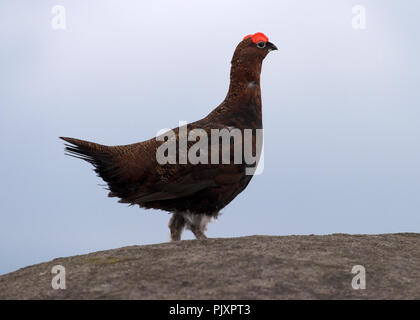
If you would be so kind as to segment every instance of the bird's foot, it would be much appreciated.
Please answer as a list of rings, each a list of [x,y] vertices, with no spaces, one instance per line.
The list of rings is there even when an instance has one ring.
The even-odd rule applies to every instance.
[[[176,242],[181,240],[181,234],[177,233],[179,234],[172,234],[171,232],[171,242]]]
[[[196,239],[200,240],[207,239],[207,237],[204,233],[203,231],[199,230],[192,230],[193,234],[195,235]]]

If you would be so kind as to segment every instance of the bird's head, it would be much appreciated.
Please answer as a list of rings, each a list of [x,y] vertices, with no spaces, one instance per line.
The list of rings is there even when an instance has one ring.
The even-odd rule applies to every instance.
[[[270,51],[277,50],[277,47],[273,43],[269,42],[268,37],[264,34],[259,32],[257,33],[248,35],[244,37],[237,47],[234,54],[232,62],[243,62],[247,61],[252,62],[261,62],[267,55]]]

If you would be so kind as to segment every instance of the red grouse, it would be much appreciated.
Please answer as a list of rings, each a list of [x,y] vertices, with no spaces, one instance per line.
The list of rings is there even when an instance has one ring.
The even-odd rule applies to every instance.
[[[245,144],[246,130],[251,130],[250,141],[253,153],[258,161],[257,131],[262,129],[262,111],[260,85],[260,74],[263,60],[270,51],[278,49],[263,33],[245,36],[236,48],[231,62],[230,83],[229,90],[223,102],[204,118],[186,126],[188,137],[187,141],[182,126],[173,130],[173,136],[166,135],[164,139],[155,138],[134,144],[117,146],[107,146],[72,138],[60,137],[67,142],[66,150],[70,155],[90,162],[98,175],[106,182],[110,191],[108,196],[120,198],[120,202],[147,208],[160,209],[172,213],[169,225],[172,241],[180,240],[184,228],[190,229],[198,239],[206,239],[204,232],[211,218],[217,217],[220,211],[245,189],[253,176],[246,172],[250,165],[244,158],[246,152],[239,152],[239,161],[232,156],[236,151],[236,138],[233,134],[228,137],[228,162],[222,160],[226,151],[218,138],[216,142],[211,139],[205,140],[202,135],[207,134],[209,138],[215,130],[231,133],[236,130],[240,137],[239,142]],[[189,133],[194,131],[200,135],[196,141],[202,142],[198,150]],[[160,149],[163,144],[173,143],[175,148],[167,147],[162,154]],[[207,161],[190,161],[191,154]],[[169,159],[166,163],[159,162],[159,156]],[[176,152],[170,157],[169,152]],[[208,147],[207,153],[203,147]]]

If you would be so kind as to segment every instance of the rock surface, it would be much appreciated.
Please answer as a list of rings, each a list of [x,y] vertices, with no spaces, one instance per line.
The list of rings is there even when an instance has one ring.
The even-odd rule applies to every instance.
[[[420,299],[420,234],[405,233],[403,234],[363,235],[336,234],[321,236],[254,236],[237,238],[196,240],[141,246],[133,246],[65,258],[57,258],[52,261],[27,267],[0,277],[0,299]],[[51,284],[53,276],[51,270],[54,265],[63,265],[66,271],[66,290],[53,290]],[[356,265],[363,265],[366,271],[366,290],[353,290],[352,285],[352,268]]]

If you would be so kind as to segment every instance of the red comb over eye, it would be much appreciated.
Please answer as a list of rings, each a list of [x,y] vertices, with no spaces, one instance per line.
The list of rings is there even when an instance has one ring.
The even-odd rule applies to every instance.
[[[261,41],[266,42],[268,42],[268,37],[264,34],[259,32],[252,35],[252,34],[245,36],[243,40],[248,39],[246,38],[251,38],[254,43],[257,43]]]

